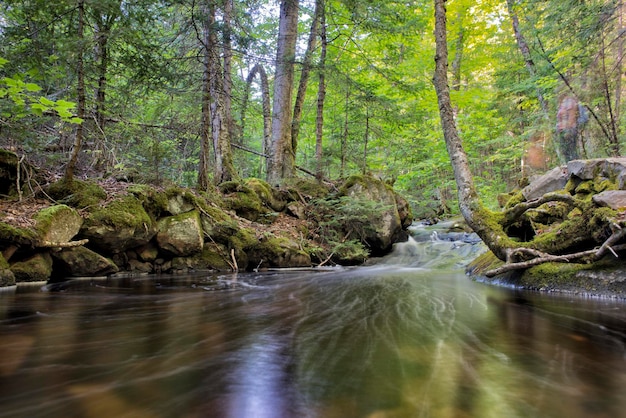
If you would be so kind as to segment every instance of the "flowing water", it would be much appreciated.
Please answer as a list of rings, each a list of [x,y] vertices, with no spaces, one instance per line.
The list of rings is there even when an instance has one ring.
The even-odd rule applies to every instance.
[[[472,282],[464,275],[462,266],[482,248],[469,237],[448,237],[420,227],[414,240],[400,245],[392,255],[369,267],[278,271],[238,274],[152,277],[72,281],[43,287],[18,288],[15,293],[0,293],[0,417],[325,417],[626,417],[626,304],[622,301],[529,293]]]

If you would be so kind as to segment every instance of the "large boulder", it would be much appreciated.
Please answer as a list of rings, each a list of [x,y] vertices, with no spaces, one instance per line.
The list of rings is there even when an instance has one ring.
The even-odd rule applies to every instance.
[[[368,246],[375,256],[389,251],[393,243],[403,236],[403,230],[409,225],[410,211],[405,200],[398,198],[392,187],[381,180],[371,176],[351,176],[340,190],[343,195],[354,199],[361,200],[363,204],[369,202],[374,203],[375,207],[371,207],[368,214],[364,212],[368,219],[368,224],[360,232],[362,242]],[[404,220],[400,215],[402,211]]]
[[[38,233],[40,241],[51,243],[68,243],[72,238],[78,234],[83,223],[83,220],[76,210],[65,205],[55,205],[40,210],[34,217],[36,224],[35,228]]]
[[[81,237],[89,239],[89,245],[107,254],[115,254],[147,243],[156,235],[156,224],[146,211],[139,200],[134,195],[127,195],[109,203],[105,206],[97,209],[90,213],[83,225],[80,232]]]
[[[53,266],[53,261],[51,255],[47,252],[39,252],[23,260],[12,263],[10,268],[14,275],[16,282],[31,282],[46,281],[51,277]]]
[[[66,248],[61,251],[53,252],[52,256],[61,268],[57,272],[55,268],[55,273],[65,276],[83,277],[104,276],[118,272],[118,267],[110,260],[84,247]]]
[[[556,167],[534,180],[522,190],[523,197],[528,201],[536,199],[547,193],[556,191],[564,188],[568,181],[570,176],[566,167]]]
[[[182,257],[189,256],[202,251],[204,242],[202,224],[199,212],[196,210],[184,213],[179,215],[163,218],[158,221],[158,232],[156,236],[156,241],[160,249],[175,256]]]
[[[274,267],[278,268],[291,267],[311,267],[311,259],[309,254],[301,249],[298,243],[285,237],[269,236],[263,236],[258,242],[247,250],[250,266],[257,267]]]

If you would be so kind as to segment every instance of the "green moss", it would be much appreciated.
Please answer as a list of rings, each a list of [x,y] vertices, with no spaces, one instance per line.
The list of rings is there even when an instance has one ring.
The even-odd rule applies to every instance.
[[[292,178],[284,182],[283,186],[292,200],[301,200],[301,196],[308,199],[315,198],[320,198],[328,196],[331,192],[329,186],[311,178]]]
[[[593,270],[593,264],[563,263],[545,263],[530,268],[523,273],[518,281],[520,285],[528,288],[548,290],[555,289],[563,289],[573,287],[584,289],[587,287],[584,279],[577,277],[577,273],[584,270]]]
[[[153,221],[145,210],[140,200],[133,195],[126,195],[111,202],[105,207],[99,208],[92,212],[86,222],[91,223],[100,223],[116,227],[122,226],[136,228],[152,224]]]
[[[95,183],[90,181],[73,180],[72,182],[68,182],[63,179],[48,186],[48,194],[60,203],[66,204],[72,207],[81,209],[97,205],[107,197],[105,190]]]
[[[510,194],[510,196],[506,202],[503,206],[504,209],[509,209],[520,203],[525,201],[526,200],[521,190]]]
[[[475,259],[468,265],[467,270],[470,274],[475,275],[482,276],[486,272],[493,269],[498,268],[504,265],[504,261],[501,260],[496,257],[493,252],[487,251],[479,256]]]
[[[31,245],[37,238],[37,234],[34,230],[26,228],[17,228],[4,222],[0,222],[0,242],[4,242],[12,244],[27,245]]]

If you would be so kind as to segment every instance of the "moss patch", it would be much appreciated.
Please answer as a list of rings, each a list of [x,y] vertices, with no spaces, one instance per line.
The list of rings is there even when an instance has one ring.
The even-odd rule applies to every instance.
[[[48,187],[48,194],[60,203],[66,204],[72,207],[81,209],[97,205],[107,197],[105,190],[94,182],[77,180],[75,178],[71,183],[64,180],[61,180],[52,184]]]
[[[97,209],[91,213],[86,223],[95,224],[99,223],[116,227],[128,227],[135,228],[143,226],[144,224],[149,225],[153,223],[153,221],[145,210],[140,200],[133,195],[126,195],[109,203],[106,207],[102,207]]]

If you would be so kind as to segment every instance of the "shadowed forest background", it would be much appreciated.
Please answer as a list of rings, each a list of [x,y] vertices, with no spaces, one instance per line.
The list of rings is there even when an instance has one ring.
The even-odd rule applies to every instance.
[[[437,100],[432,82],[435,50],[433,5],[431,1],[315,0],[264,1],[200,0],[56,0],[6,0],[0,4],[0,147],[10,149],[42,169],[83,177],[114,177],[143,182],[205,188],[235,178],[260,177],[277,184],[292,176],[312,176],[330,180],[367,172],[386,180],[411,201],[416,218],[438,216],[456,210],[456,187],[441,131]],[[517,186],[526,177],[571,159],[620,155],[623,129],[622,90],[624,39],[622,1],[526,0],[447,1],[450,86],[456,121],[481,195],[488,204],[496,206],[496,195]],[[296,51],[280,48],[291,33]],[[287,111],[286,120],[280,120],[280,111]]]

